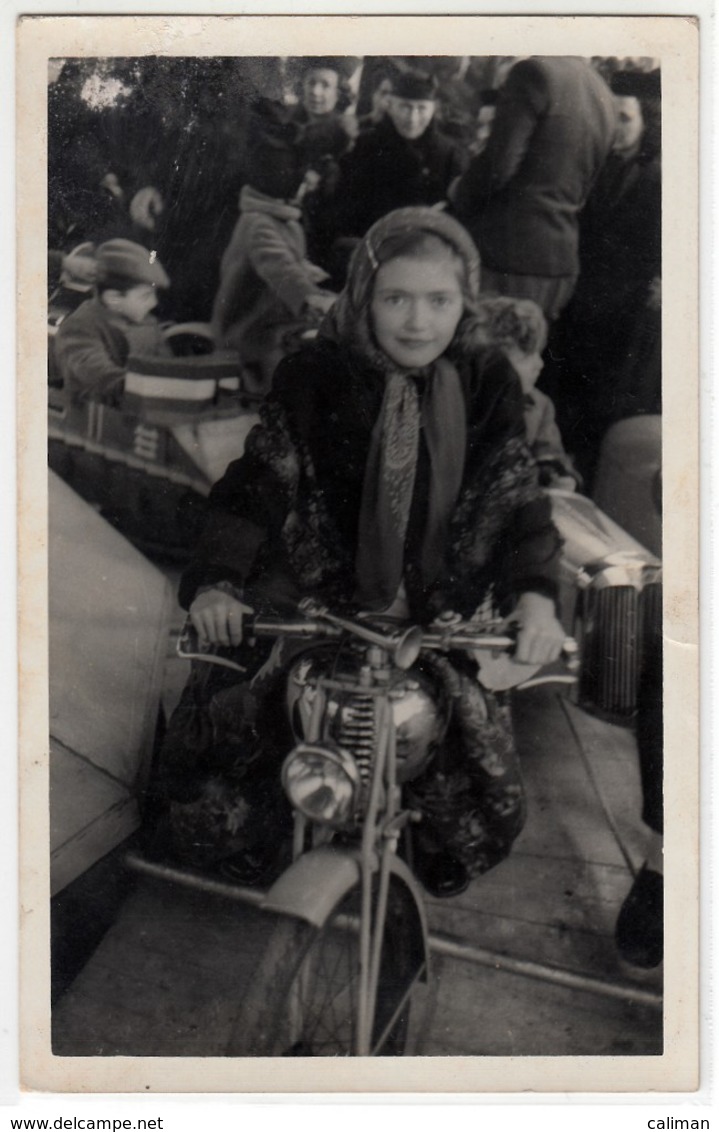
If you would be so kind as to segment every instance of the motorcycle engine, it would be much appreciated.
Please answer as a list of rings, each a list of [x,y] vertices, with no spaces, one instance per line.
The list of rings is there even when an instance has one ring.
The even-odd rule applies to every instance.
[[[343,652],[340,656],[333,647],[319,647],[295,659],[289,670],[287,685],[287,706],[296,742],[307,741],[311,715],[316,708],[317,696],[321,696],[319,737],[335,743],[354,758],[364,784],[369,783],[376,740],[375,696],[362,689],[359,679],[363,658],[361,653]],[[449,718],[449,707],[446,695],[439,681],[420,662],[393,683],[389,692],[396,732],[397,781],[401,784],[413,780],[428,766],[445,734]],[[332,687],[319,689],[317,681],[320,677],[332,680]]]

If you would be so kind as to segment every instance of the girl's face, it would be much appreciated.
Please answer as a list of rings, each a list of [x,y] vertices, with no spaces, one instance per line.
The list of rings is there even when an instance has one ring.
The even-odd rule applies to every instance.
[[[370,309],[375,337],[382,350],[400,367],[410,369],[428,366],[444,353],[451,342],[463,312],[464,304],[457,262],[449,255],[445,258],[417,258],[400,256],[383,264],[377,272]]]

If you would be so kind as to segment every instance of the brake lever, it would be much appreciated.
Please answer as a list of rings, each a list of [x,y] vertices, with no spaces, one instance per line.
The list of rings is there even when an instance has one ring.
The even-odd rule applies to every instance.
[[[560,656],[568,671],[573,672],[578,671],[580,667],[579,647],[576,641],[571,637],[566,637],[563,642],[561,649]],[[516,646],[516,640],[521,627],[519,621],[510,621],[498,622],[503,625],[505,634],[513,638]],[[510,657],[514,657],[514,648],[510,648],[507,653]]]

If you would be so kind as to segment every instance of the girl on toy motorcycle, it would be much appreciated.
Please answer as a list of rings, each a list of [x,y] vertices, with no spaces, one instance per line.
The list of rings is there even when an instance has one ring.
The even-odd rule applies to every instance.
[[[180,598],[202,640],[233,651],[247,667],[247,683],[216,666],[197,666],[170,723],[160,765],[160,783],[168,801],[172,852],[197,865],[224,861],[224,870],[246,881],[248,864],[272,865],[290,817],[279,786],[278,760],[288,749],[278,698],[280,668],[259,645],[243,640],[243,620],[249,611],[282,612],[308,593],[339,609],[367,610],[426,624],[448,609],[467,617],[481,609],[512,616],[519,626],[515,659],[536,665],[556,660],[565,637],[555,609],[558,538],[524,438],[522,388],[502,354],[475,343],[473,313],[479,289],[479,258],[470,237],[455,220],[425,207],[396,210],[372,226],[354,254],[346,287],[323,324],[316,342],[282,362],[243,455],[211,490],[207,528],[180,585]],[[422,812],[415,866],[427,889],[440,896],[455,893],[506,856],[524,821],[524,799],[506,702],[479,692],[473,661],[452,655],[437,667],[454,711],[446,742],[425,776],[412,784],[413,805]]]

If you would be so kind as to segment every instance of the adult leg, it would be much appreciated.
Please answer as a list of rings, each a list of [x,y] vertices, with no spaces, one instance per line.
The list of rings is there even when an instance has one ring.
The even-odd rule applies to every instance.
[[[649,968],[657,966],[663,958],[663,762],[662,657],[661,636],[657,632],[647,653],[638,693],[637,737],[643,797],[642,819],[650,831],[646,860],[623,904],[616,924],[615,937],[618,950],[625,960],[635,966]]]

